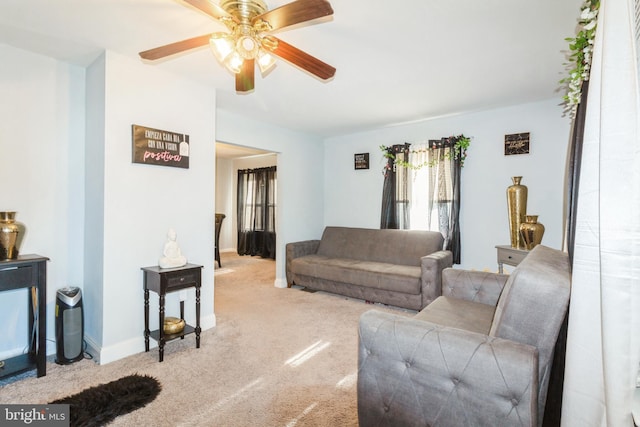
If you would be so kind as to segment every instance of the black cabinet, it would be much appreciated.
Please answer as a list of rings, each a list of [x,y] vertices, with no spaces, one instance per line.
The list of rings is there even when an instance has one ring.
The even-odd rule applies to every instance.
[[[46,264],[48,258],[37,255],[23,255],[16,259],[0,261],[0,291],[5,291],[25,288],[29,289],[27,301],[29,307],[28,344],[28,353],[5,360],[4,365],[0,370],[0,377],[12,376],[36,368],[38,377],[46,375]]]
[[[149,352],[149,337],[153,338],[158,342],[159,352],[159,362],[163,361],[165,343],[192,333],[196,334],[196,348],[200,348],[200,306],[201,274],[202,266],[193,264],[186,264],[185,266],[174,268],[160,268],[159,266],[143,267],[144,281],[144,305],[145,327],[144,333],[145,341],[145,351]],[[182,332],[169,335],[164,333],[163,327],[165,318],[165,298],[167,293],[195,287],[196,299],[195,303],[196,313],[196,326],[186,324]],[[159,330],[149,331],[149,290],[157,293],[159,297]],[[180,317],[184,320],[184,301],[180,301]]]

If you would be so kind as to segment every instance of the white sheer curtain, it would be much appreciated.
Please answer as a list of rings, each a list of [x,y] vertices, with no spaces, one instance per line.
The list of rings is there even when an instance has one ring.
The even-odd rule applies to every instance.
[[[634,5],[632,0],[601,0],[588,98],[577,213],[577,222],[568,334],[562,417],[562,426],[633,426],[631,407],[640,360],[640,146],[638,138],[638,77],[634,38]]]
[[[444,156],[439,160],[437,156],[443,156],[449,148],[430,149],[430,143],[412,143],[408,161],[413,165],[422,165],[421,168],[409,170],[408,191],[411,199],[409,214],[411,229],[418,230],[438,230],[442,232],[446,240],[449,234],[449,215],[453,198],[452,189],[453,191],[451,164],[449,160],[443,162]]]
[[[408,184],[411,203],[409,213],[411,228],[417,230],[438,230],[438,226],[437,222],[430,224],[429,205],[429,166],[423,166],[422,168],[412,171]],[[411,151],[409,155],[409,163],[416,165],[428,164],[429,160],[429,145],[426,143],[413,143],[411,146]]]

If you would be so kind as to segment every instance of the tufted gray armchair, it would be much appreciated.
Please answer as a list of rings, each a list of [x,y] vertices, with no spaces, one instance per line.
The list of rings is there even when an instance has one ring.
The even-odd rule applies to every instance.
[[[374,426],[540,426],[542,421],[555,343],[568,306],[570,291],[570,264],[566,253],[537,245],[510,275],[449,269],[443,271],[442,295],[415,316],[407,317],[371,310],[361,316],[359,329],[358,414],[361,427]]]

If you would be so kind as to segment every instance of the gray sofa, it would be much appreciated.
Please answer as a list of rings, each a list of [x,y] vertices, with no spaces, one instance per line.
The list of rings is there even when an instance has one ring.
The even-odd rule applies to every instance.
[[[361,316],[359,331],[359,363],[357,387],[359,426],[538,426],[542,423],[555,343],[567,310],[570,293],[570,264],[566,253],[539,245],[533,249],[510,275],[451,269],[443,271],[443,294],[413,318],[370,310]]]
[[[326,227],[320,240],[311,240],[286,244],[286,275],[289,288],[294,284],[310,289],[326,291],[362,299],[416,310],[420,310],[442,293],[441,273],[444,268],[452,266],[452,252],[442,250],[443,238],[439,232],[408,230],[371,229],[346,227]]]

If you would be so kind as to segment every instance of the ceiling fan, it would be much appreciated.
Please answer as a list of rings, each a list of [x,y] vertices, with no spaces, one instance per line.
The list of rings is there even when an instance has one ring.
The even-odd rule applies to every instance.
[[[151,49],[139,53],[140,57],[147,60],[155,60],[209,44],[218,60],[228,69],[235,74],[235,86],[237,92],[247,92],[254,89],[254,71],[256,62],[263,73],[269,70],[275,63],[273,56],[278,57],[293,64],[323,80],[328,80],[334,76],[336,69],[314,57],[270,34],[272,32],[291,26],[334,14],[329,2],[325,0],[297,0],[269,11],[263,0],[220,0],[219,6],[208,0],[184,0],[184,1],[224,24],[230,32],[218,32],[200,36]]]

